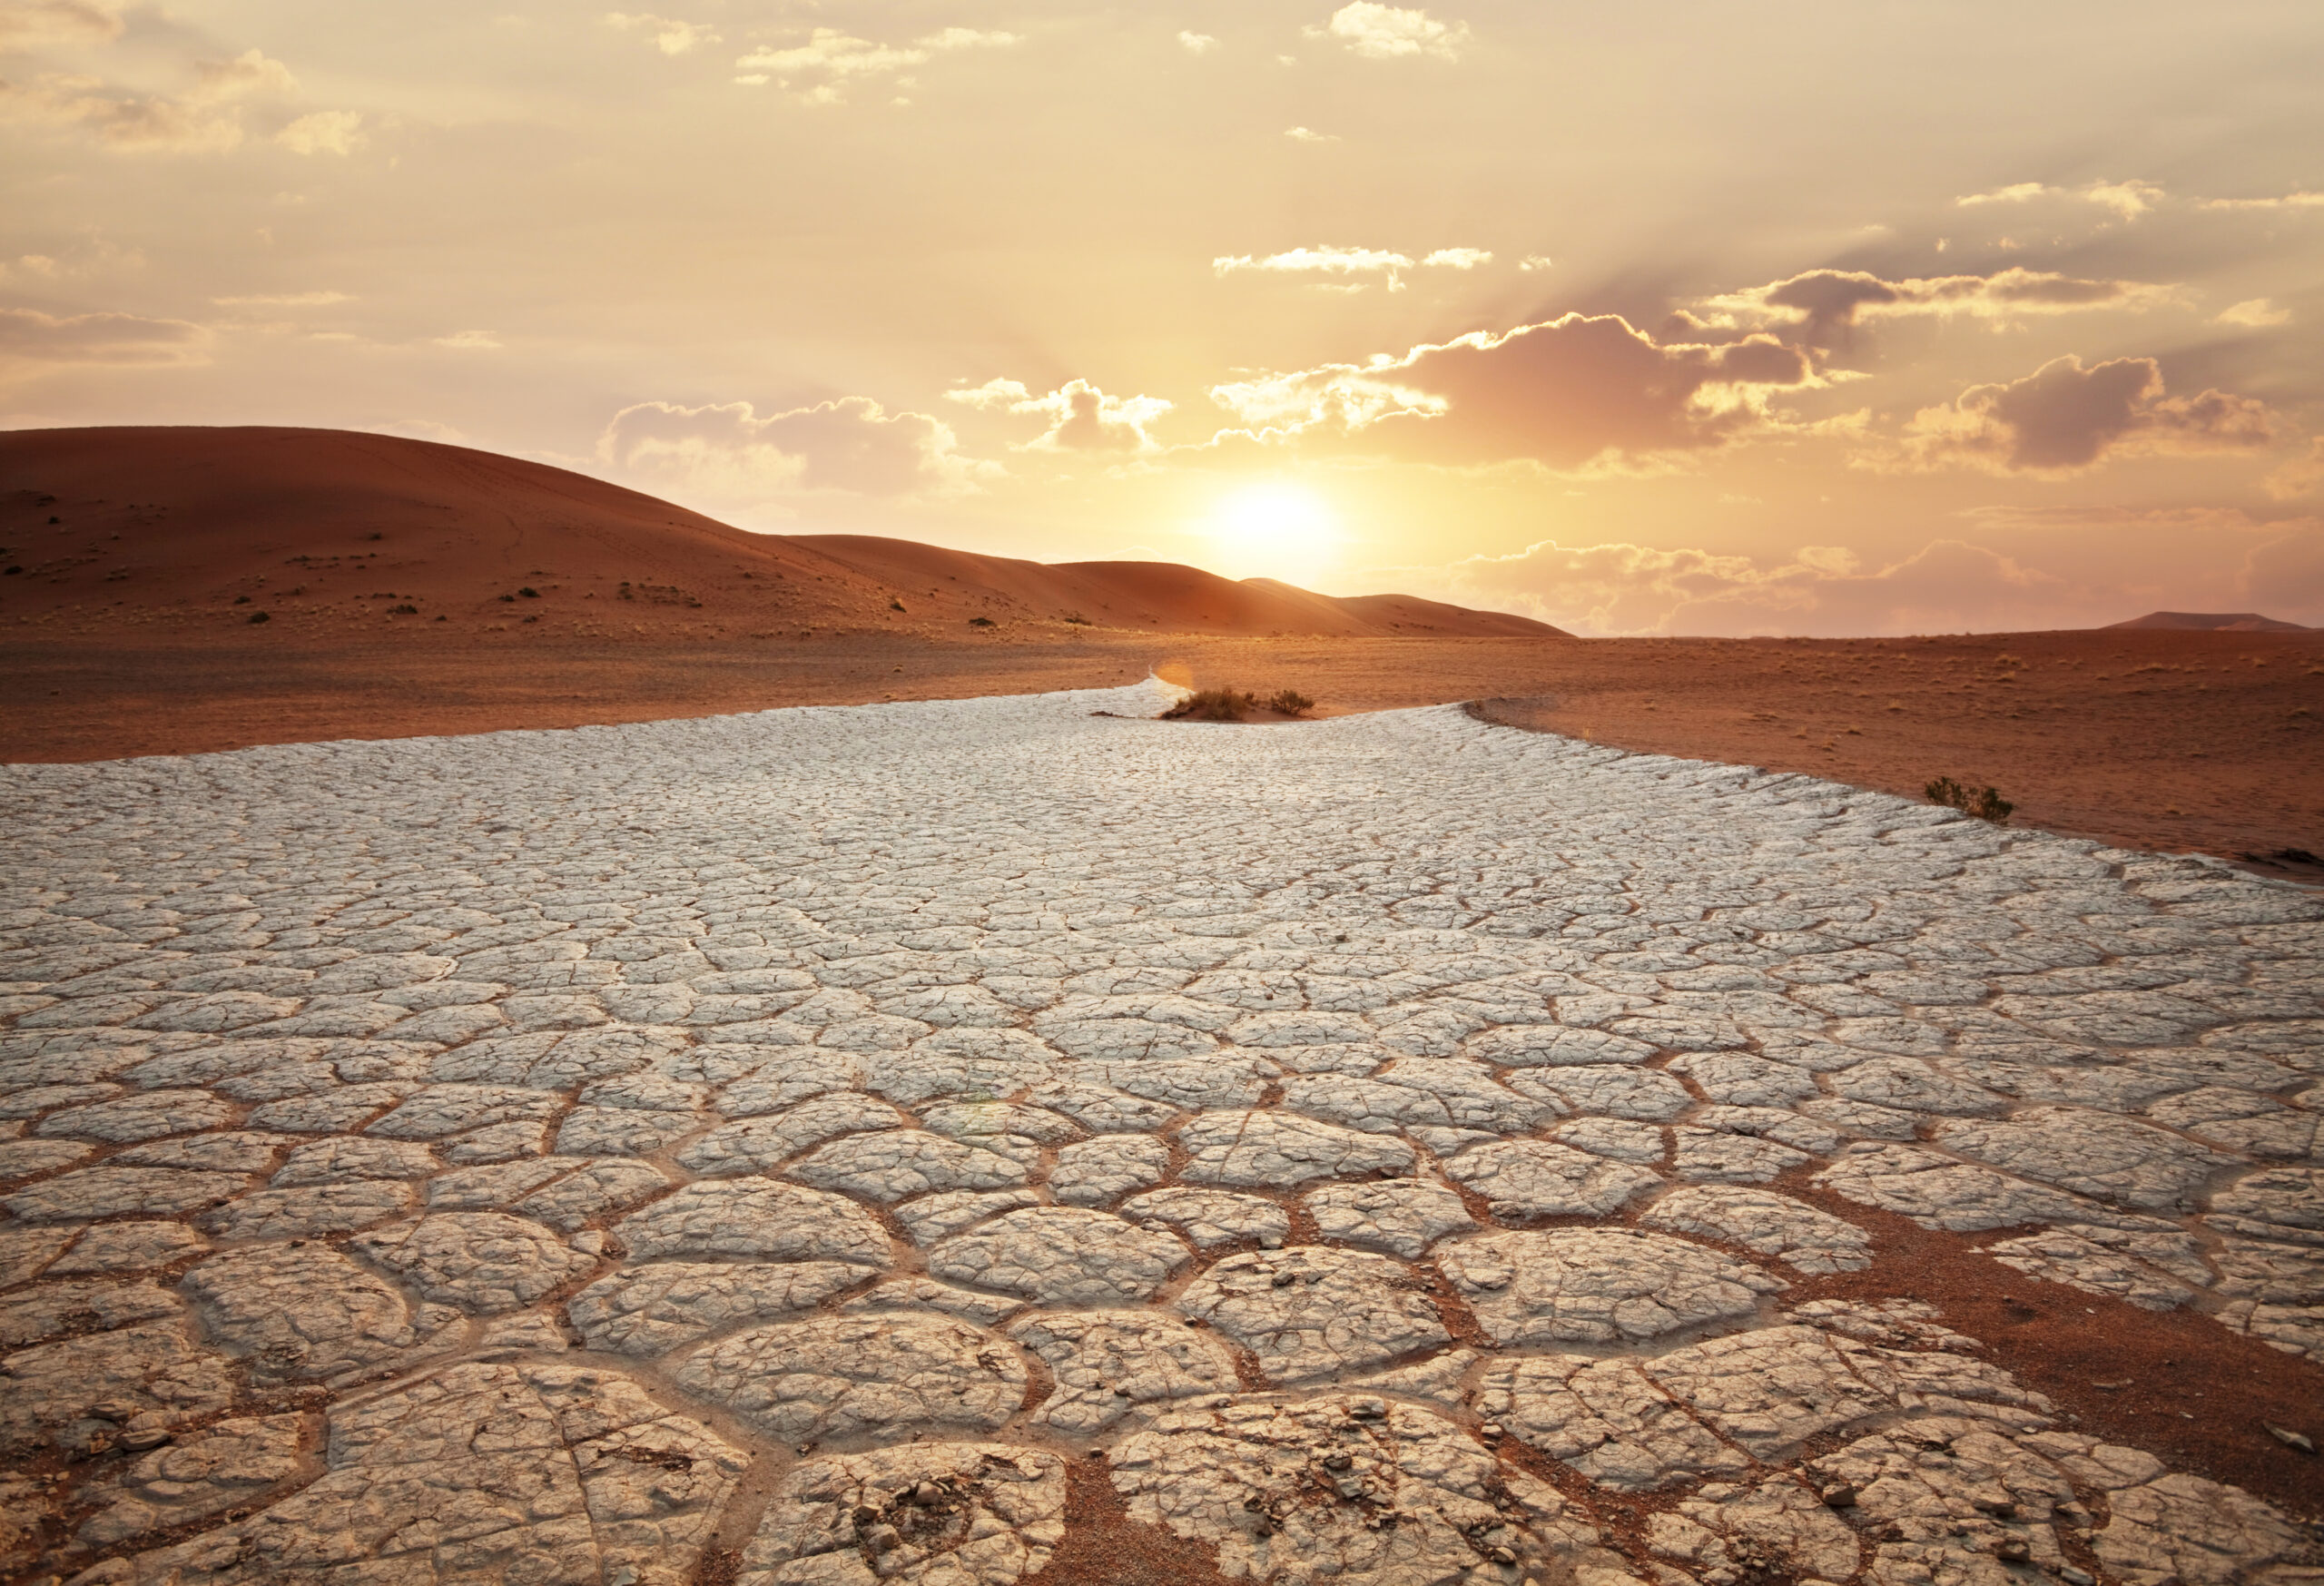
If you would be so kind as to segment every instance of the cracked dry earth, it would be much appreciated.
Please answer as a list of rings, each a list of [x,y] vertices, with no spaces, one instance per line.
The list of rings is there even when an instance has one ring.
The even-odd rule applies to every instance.
[[[1182,1539],[1228,1577],[1272,1582],[2241,1586],[2323,1580],[2313,1532],[2275,1502],[2096,1435],[1915,1297],[1912,1270],[1837,1298],[1815,1285],[1881,1278],[1886,1226],[1981,1236],[1984,1262],[2160,1312],[2185,1306],[2228,1345],[2324,1352],[2323,911],[2314,895],[2193,862],[2014,831],[1801,777],[1613,752],[1429,708],[1266,730],[1155,724],[1164,687],[0,770],[8,839],[0,946],[0,1522],[11,1578],[113,1583],[383,1582],[970,1586],[1109,1578],[1084,1531]]]

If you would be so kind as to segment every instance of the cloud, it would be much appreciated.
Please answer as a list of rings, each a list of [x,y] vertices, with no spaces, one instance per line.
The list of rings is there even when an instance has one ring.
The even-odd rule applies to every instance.
[[[2014,382],[1972,387],[1952,404],[1920,410],[1906,427],[1901,460],[1915,468],[1969,465],[1999,472],[2072,473],[2089,468],[2114,456],[2143,453],[2247,450],[2265,446],[2274,438],[2271,414],[2259,400],[2209,389],[2190,398],[2168,398],[2154,359],[2123,358],[2086,367],[2070,354]]]
[[[213,297],[212,302],[220,307],[323,307],[355,300],[351,294],[334,291],[314,291],[296,293],[261,294]]]
[[[1022,382],[997,378],[978,387],[948,390],[946,399],[982,409],[1043,415],[1051,421],[1046,433],[1017,449],[1086,453],[1143,453],[1159,449],[1147,427],[1174,408],[1169,400],[1142,395],[1119,399],[1108,395],[1085,379],[1076,379],[1046,395],[1035,397]]]
[[[721,42],[721,36],[711,25],[692,23],[651,14],[627,14],[614,12],[605,15],[605,25],[621,31],[645,31],[655,47],[666,56],[676,56],[702,46]]]
[[[2324,491],[2324,435],[2311,438],[2305,453],[2284,464],[2267,476],[2263,483],[2270,495],[2279,499],[2290,499]]]
[[[2282,196],[2243,199],[2211,199],[2201,201],[2201,208],[2216,211],[2308,209],[2324,208],[2324,192],[2297,191]]]
[[[745,499],[825,491],[888,497],[957,492],[999,469],[960,455],[951,428],[931,416],[911,412],[888,413],[872,398],[846,397],[760,418],[748,401],[689,408],[658,401],[637,404],[616,413],[597,442],[597,457],[610,466],[724,497]]]
[[[1899,559],[1870,569],[1846,547],[1806,546],[1777,566],[1689,547],[1671,549],[1626,543],[1571,547],[1545,539],[1510,556],[1472,557],[1437,569],[1392,569],[1402,584],[1417,584],[1461,603],[1523,613],[1581,634],[1901,634],[2053,625],[2063,614],[2112,610],[2088,591],[1984,546],[1945,537]]]
[[[2215,322],[2250,329],[2268,328],[2288,323],[2291,318],[2290,310],[2276,307],[2269,298],[2259,298],[2238,302],[2215,316]]]
[[[1490,251],[1470,248],[1449,248],[1433,251],[1420,261],[1423,267],[1444,267],[1464,271],[1470,271],[1490,262],[1493,256]]]
[[[1213,52],[1219,46],[1219,40],[1214,36],[1188,31],[1182,31],[1177,35],[1178,44],[1189,53],[1199,55]]]
[[[467,330],[448,336],[432,339],[432,345],[459,350],[499,350],[503,345],[493,332],[478,330]]]
[[[105,43],[119,37],[124,29],[119,5],[89,0],[0,0],[0,51],[14,51],[51,44]]]
[[[141,153],[227,153],[243,142],[241,101],[254,97],[289,95],[298,87],[288,67],[253,49],[230,61],[196,63],[197,84],[181,97],[120,90],[94,78],[49,74],[25,88],[0,82],[0,117],[49,125],[87,127],[110,147]]]
[[[1305,29],[1309,37],[1336,39],[1360,57],[1377,60],[1425,57],[1453,61],[1470,40],[1466,23],[1447,23],[1430,18],[1424,10],[1401,8],[1367,0],[1354,0],[1337,10],[1324,24]]]
[[[276,143],[303,156],[328,153],[345,157],[352,154],[363,142],[360,133],[363,117],[359,112],[326,111],[309,113],[291,122],[275,135]]]
[[[1521,261],[1519,267],[1521,271],[1529,273],[1545,271],[1554,268],[1554,261],[1547,255],[1528,254]]]
[[[1294,126],[1286,130],[1284,135],[1295,142],[1309,143],[1335,143],[1341,141],[1337,135],[1317,133],[1305,126]]]
[[[1620,317],[1576,314],[1498,334],[1476,332],[1445,343],[1417,346],[1402,357],[1256,377],[1212,388],[1211,399],[1266,439],[1334,439],[1417,460],[1462,465],[1530,459],[1557,469],[1637,468],[1673,454],[1710,449],[1773,422],[1765,404],[1771,390],[1817,383],[1804,352],[1761,335],[1723,344],[1659,343]]]
[[[1213,258],[1212,268],[1218,277],[1240,271],[1346,276],[1376,273],[1384,276],[1389,291],[1402,290],[1401,272],[1412,269],[1414,261],[1408,256],[1390,251],[1324,245],[1298,248],[1263,257],[1247,255]]]
[[[2151,210],[2165,191],[2156,184],[2135,179],[2118,182],[2102,179],[2076,188],[2057,187],[2037,182],[2016,183],[1986,192],[1955,198],[1956,207],[1973,207],[2001,204],[2024,204],[2038,198],[2061,197],[2082,201],[2109,209],[2124,220],[2132,220]]]
[[[755,51],[738,58],[736,68],[746,74],[736,81],[753,84],[772,81],[806,103],[841,103],[852,84],[891,77],[927,62],[936,54],[967,49],[1008,47],[1020,42],[1017,34],[955,26],[925,35],[902,47],[876,44],[826,27],[815,28],[805,44]],[[910,78],[901,78],[896,86],[911,86]]]
[[[0,309],[0,365],[103,365],[117,367],[175,367],[205,362],[210,334],[203,327],[186,321],[147,318],[125,313],[101,312],[59,317],[27,309]]]
[[[1683,321],[1704,328],[1781,326],[1796,330],[1811,345],[1846,344],[1848,331],[1867,320],[1922,316],[1961,316],[2002,320],[2112,308],[2142,310],[2170,300],[2174,288],[2129,281],[2074,278],[2057,273],[2014,268],[1988,276],[1968,274],[1888,281],[1867,272],[1817,268],[1787,279],[1700,300],[1707,316],[1682,315]]]

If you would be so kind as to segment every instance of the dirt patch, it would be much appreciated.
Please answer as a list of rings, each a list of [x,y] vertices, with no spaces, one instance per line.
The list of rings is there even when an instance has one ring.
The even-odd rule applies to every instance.
[[[2243,1488],[2306,1520],[2324,1516],[2324,1461],[2283,1444],[2265,1430],[2270,1422],[2324,1443],[2324,1368],[2238,1334],[2194,1308],[2159,1313],[2023,1275],[1984,1253],[1982,1246],[2025,1230],[1996,1230],[1971,1236],[1925,1229],[1901,1216],[1870,1208],[1814,1187],[1805,1168],[1777,1182],[1778,1187],[1874,1233],[1876,1263],[1865,1271],[1797,1279],[1785,1300],[1909,1298],[1933,1305],[1947,1325],[1984,1344],[1989,1358],[2053,1401],[2069,1426],[2154,1454],[2178,1469]]]
[[[1218,1569],[1214,1548],[1183,1539],[1166,1528],[1132,1522],[1102,1458],[1072,1458],[1068,1466],[1067,1532],[1044,1570],[1026,1578],[1024,1586],[1228,1586]]]

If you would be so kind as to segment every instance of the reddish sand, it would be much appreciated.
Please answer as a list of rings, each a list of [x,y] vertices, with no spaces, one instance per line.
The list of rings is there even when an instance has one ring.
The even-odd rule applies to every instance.
[[[1190,566],[1154,563],[1036,564],[865,537],[751,535],[659,500],[575,473],[492,454],[392,437],[328,430],[179,428],[0,431],[0,632],[21,637],[215,637],[262,616],[268,637],[305,646],[516,634],[527,626],[587,639],[768,639],[838,633],[989,640],[1029,625],[1237,635],[1555,635],[1541,623],[1394,596],[1341,601],[1270,580],[1231,581]]]
[[[0,722],[0,760],[39,761],[202,752],[265,743],[615,723],[807,704],[1009,693],[1135,681],[1152,667],[1184,682],[1301,690],[1334,713],[1477,699],[1489,718],[1643,750],[1801,770],[1916,797],[1933,776],[1997,786],[2024,823],[2149,847],[2201,850],[2315,880],[2324,869],[2280,855],[2324,848],[2324,633],[2142,628],[1902,640],[1574,640],[1520,620],[1392,596],[1336,601],[1266,581],[1233,582],[1163,563],[1042,566],[853,537],[753,537],[635,493],[535,464],[389,438],[321,431],[161,429],[0,433],[0,564],[26,569],[0,578],[0,665],[13,686]]]

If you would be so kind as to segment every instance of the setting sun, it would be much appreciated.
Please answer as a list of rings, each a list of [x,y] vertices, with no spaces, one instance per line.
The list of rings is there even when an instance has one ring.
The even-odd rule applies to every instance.
[[[1267,576],[1302,585],[1314,585],[1320,571],[1336,565],[1344,537],[1339,519],[1328,502],[1307,488],[1281,480],[1241,486],[1220,499],[1205,527],[1216,547],[1211,559],[1218,570],[1232,577]]]

